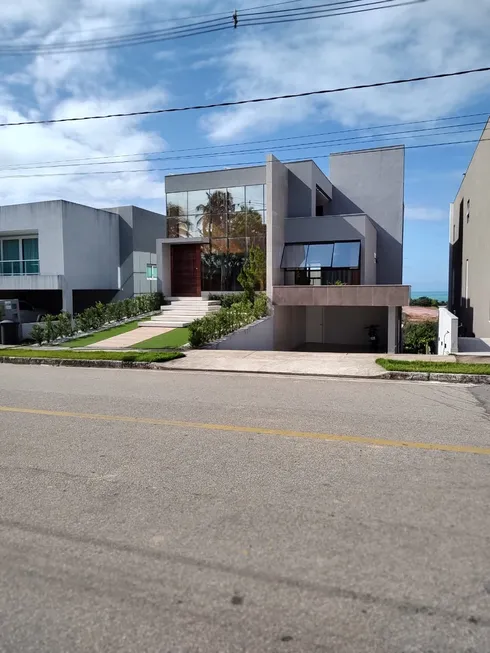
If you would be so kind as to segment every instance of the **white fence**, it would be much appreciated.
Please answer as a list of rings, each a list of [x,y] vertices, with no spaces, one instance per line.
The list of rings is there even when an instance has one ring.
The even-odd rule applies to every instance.
[[[451,313],[445,308],[441,307],[439,310],[438,345],[438,355],[446,355],[458,353],[458,317]]]

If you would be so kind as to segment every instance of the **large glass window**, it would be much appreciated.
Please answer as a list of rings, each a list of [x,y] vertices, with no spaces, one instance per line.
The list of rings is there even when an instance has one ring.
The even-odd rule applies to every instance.
[[[314,268],[332,267],[332,257],[334,250],[334,244],[313,244],[308,246],[308,253],[306,267]]]
[[[172,238],[199,237],[209,239],[209,245],[202,246],[202,290],[216,291],[241,289],[237,279],[247,255],[252,247],[259,247],[265,251],[266,244],[266,227],[265,194],[263,185],[255,185],[209,189],[167,194],[167,237]]]
[[[333,255],[332,267],[337,268],[350,268],[359,267],[360,255],[360,242],[340,242],[335,244]]]
[[[20,237],[14,238],[4,237],[0,239],[0,276],[9,276],[32,275],[39,274],[39,250],[37,237]]]
[[[352,284],[356,285],[360,283],[360,241],[349,242],[292,244],[285,245],[281,265],[285,272],[285,285],[311,285]]]

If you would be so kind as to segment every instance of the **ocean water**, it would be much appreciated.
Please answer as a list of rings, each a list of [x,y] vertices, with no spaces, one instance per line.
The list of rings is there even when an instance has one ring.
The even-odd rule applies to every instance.
[[[436,291],[426,290],[420,291],[416,290],[412,290],[411,295],[411,299],[416,299],[420,297],[425,296],[430,298],[435,299],[440,302],[448,302],[448,291]]]

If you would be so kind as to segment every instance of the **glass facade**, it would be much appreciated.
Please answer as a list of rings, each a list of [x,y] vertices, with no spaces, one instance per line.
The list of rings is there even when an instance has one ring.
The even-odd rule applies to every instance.
[[[173,193],[167,193],[167,237],[172,238],[209,238],[209,245],[202,245],[202,291],[232,291],[241,290],[238,278],[250,247],[259,247],[265,251],[266,235],[265,185],[255,185]]]
[[[338,284],[360,285],[360,241],[350,241],[348,242],[297,244],[289,244],[284,247],[281,265],[285,272],[285,285],[333,285]]]

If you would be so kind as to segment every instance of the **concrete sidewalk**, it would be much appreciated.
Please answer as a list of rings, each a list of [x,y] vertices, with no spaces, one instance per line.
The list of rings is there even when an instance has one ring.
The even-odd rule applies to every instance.
[[[94,349],[98,350],[115,349],[124,349],[143,342],[154,337],[168,332],[172,330],[171,328],[139,327],[132,330],[95,343],[91,345],[87,345],[84,349]]]
[[[374,362],[380,355],[372,354],[350,354],[302,352],[212,350],[190,350],[186,352],[186,357],[165,363],[166,368],[201,371],[244,372],[257,373],[330,376],[371,378],[382,377],[386,372]]]

